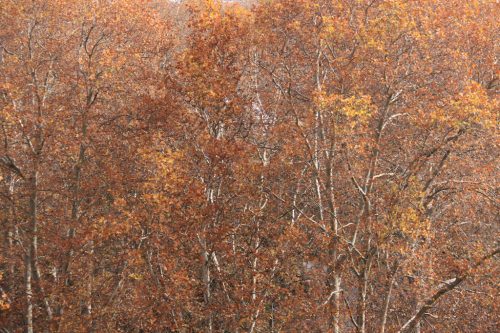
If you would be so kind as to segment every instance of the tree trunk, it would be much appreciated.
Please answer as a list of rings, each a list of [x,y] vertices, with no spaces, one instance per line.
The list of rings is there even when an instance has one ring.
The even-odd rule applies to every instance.
[[[28,247],[27,252],[25,256],[25,281],[26,303],[26,315],[25,313],[26,321],[26,333],[34,333],[33,326],[33,315],[32,292],[32,276],[31,253],[31,247]]]

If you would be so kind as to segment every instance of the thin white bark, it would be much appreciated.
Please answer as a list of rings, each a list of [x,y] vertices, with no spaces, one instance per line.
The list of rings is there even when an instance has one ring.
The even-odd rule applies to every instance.
[[[34,333],[33,324],[33,319],[32,288],[32,276],[31,253],[31,249],[28,249],[25,258],[25,283],[26,305],[26,311],[25,315],[26,319],[26,333]]]
[[[393,274],[390,281],[387,294],[384,305],[384,310],[382,318],[381,328],[380,333],[385,333],[386,326],[390,303],[392,291],[396,279],[397,273],[397,269]]]

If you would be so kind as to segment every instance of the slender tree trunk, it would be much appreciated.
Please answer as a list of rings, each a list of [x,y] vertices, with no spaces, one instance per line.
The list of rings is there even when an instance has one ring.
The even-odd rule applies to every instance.
[[[334,301],[334,333],[340,333],[340,303],[341,291],[340,293],[341,287],[341,279],[337,272],[335,272],[334,283],[335,288]]]
[[[28,247],[27,252],[25,256],[25,282],[26,304],[26,315],[25,313],[26,321],[26,333],[34,333],[33,324],[33,315],[32,292],[32,276],[31,253],[31,247]]]
[[[397,269],[392,276],[391,280],[390,281],[384,305],[384,310],[382,318],[381,328],[380,333],[385,333],[385,331],[387,320],[390,302],[392,291],[395,281],[397,273]]]
[[[335,271],[334,274],[334,308],[333,312],[334,320],[334,333],[341,333],[340,324],[340,316],[341,294],[341,284],[340,267],[338,267],[339,249],[339,225],[336,200],[334,191],[333,168],[334,151],[336,142],[335,133],[335,128],[333,128],[333,136],[331,140],[329,152],[325,153],[328,160],[327,167],[327,180],[328,202],[328,206],[330,210],[330,226],[333,231],[335,239],[332,258]]]
[[[204,285],[205,290],[204,291],[204,301],[207,308],[209,308],[210,298],[211,298],[210,281],[211,277],[210,276],[210,266],[209,268],[210,261],[209,254],[205,248],[202,251],[203,260],[202,277],[202,278]],[[210,333],[212,332],[212,314],[210,311],[208,318],[207,328],[207,332]]]
[[[38,162],[35,158],[34,171],[30,180],[30,192],[29,206],[30,220],[29,239],[29,243],[27,247],[27,251],[25,263],[26,274],[25,277],[26,294],[27,302],[26,317],[27,333],[34,333],[33,322],[33,292],[32,288],[33,272],[33,259],[35,250],[37,247],[37,194]]]
[[[38,198],[39,158],[38,154],[35,158],[33,174],[30,181],[31,192],[30,199],[30,239],[30,265],[32,266],[30,271],[31,279],[35,281],[40,295],[42,297],[48,321],[52,321],[52,311],[49,300],[45,294],[41,279],[41,275],[38,260]]]
[[[358,322],[360,326],[360,333],[366,333],[366,317],[367,287],[367,279],[366,274],[364,271],[361,281],[360,287],[361,291],[360,302],[359,306],[360,308],[359,313],[359,317]]]
[[[82,167],[85,160],[85,156],[86,148],[85,141],[87,137],[87,111],[84,111],[82,115],[82,126],[81,130],[82,140],[80,144],[78,158],[74,167],[73,187],[72,192],[71,215],[71,223],[67,235],[68,239],[72,239],[75,235],[75,226],[78,220],[80,207],[80,195],[81,179]],[[63,274],[66,278],[66,284],[69,284],[71,279],[70,264],[71,258],[73,254],[73,250],[70,248],[66,256],[66,260],[63,267]]]
[[[258,260],[257,256],[259,251],[260,240],[259,236],[260,230],[260,224],[258,220],[256,225],[257,231],[256,229],[257,238],[254,245],[255,256],[252,263],[252,293],[251,297],[253,304],[256,309],[254,314],[252,316],[252,323],[250,328],[249,333],[253,333],[255,329],[260,312],[260,304],[258,306],[256,302],[257,298],[257,270]],[[262,304],[262,299],[261,302]]]
[[[368,257],[365,262],[363,270],[360,277],[360,289],[359,310],[358,315],[359,333],[366,333],[366,318],[367,306],[368,298],[367,300],[368,292],[368,283],[370,272],[372,260],[372,256],[368,254]]]
[[[90,248],[89,252],[90,258],[89,270],[89,274],[87,286],[88,292],[88,298],[86,306],[86,310],[89,317],[89,333],[95,333],[95,327],[96,323],[94,319],[92,304],[93,293],[94,261],[94,241],[90,239]]]
[[[32,254],[32,267],[33,277],[36,282],[37,287],[40,294],[43,298],[43,301],[47,316],[47,321],[51,321],[53,317],[49,299],[46,295],[42,283],[40,270],[38,262],[37,248],[34,248],[34,250]]]

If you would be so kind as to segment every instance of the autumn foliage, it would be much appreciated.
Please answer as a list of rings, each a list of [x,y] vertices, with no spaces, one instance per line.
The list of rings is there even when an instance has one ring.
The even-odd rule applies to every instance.
[[[276,0],[242,1],[196,0],[178,1],[120,0],[103,1],[69,0],[0,0],[0,333],[27,332],[324,332],[345,333],[496,332],[500,327],[498,298],[499,288],[499,84],[498,51],[500,8],[496,0]]]

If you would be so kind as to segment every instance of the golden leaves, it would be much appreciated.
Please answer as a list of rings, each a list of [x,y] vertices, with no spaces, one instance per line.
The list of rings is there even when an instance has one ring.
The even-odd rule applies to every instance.
[[[131,279],[134,280],[141,280],[143,279],[143,275],[138,273],[131,273],[127,276]]]
[[[361,42],[361,47],[383,54],[388,54],[396,40],[404,34],[411,32],[416,25],[412,16],[412,9],[407,1],[384,1],[371,10],[371,16],[367,14],[365,23],[361,24],[361,28],[358,33],[358,37]]]
[[[467,127],[471,125],[480,125],[486,128],[495,128],[498,123],[497,115],[499,104],[498,99],[489,97],[487,93],[483,87],[477,83],[471,82],[462,92],[447,101],[447,103],[435,108],[430,116],[431,120],[437,123],[449,125],[456,127]]]
[[[314,97],[314,104],[321,110],[332,112],[347,119],[349,126],[352,128],[359,124],[365,124],[373,112],[374,107],[371,101],[371,97],[367,95],[349,96],[344,96],[336,94],[331,94],[329,95],[323,92],[317,92]]]

